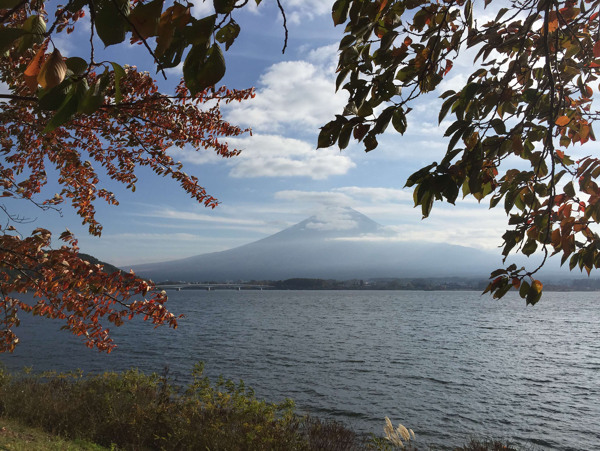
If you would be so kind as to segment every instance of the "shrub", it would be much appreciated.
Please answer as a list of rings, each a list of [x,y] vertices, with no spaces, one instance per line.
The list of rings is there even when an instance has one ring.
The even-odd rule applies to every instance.
[[[31,374],[26,372],[13,377],[0,370],[0,414],[65,437],[86,439],[107,447],[114,446],[124,449],[150,449],[173,450],[198,449],[223,450],[265,449],[272,450],[299,450],[322,449],[339,450],[364,448],[363,442],[354,432],[334,422],[326,422],[296,415],[291,399],[277,405],[258,400],[251,389],[221,378],[213,386],[203,372],[203,364],[197,364],[192,371],[193,380],[187,388],[174,387],[170,384],[166,373],[161,376],[156,374],[146,375],[136,370],[130,370],[123,373],[106,372],[102,374],[85,376],[80,372]]]

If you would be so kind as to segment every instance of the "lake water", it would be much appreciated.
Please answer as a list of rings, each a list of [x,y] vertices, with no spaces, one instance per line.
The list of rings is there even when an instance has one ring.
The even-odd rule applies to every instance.
[[[546,293],[538,306],[528,307],[513,294],[498,302],[474,292],[288,291],[183,291],[170,293],[169,309],[186,315],[176,331],[139,322],[114,330],[120,347],[108,355],[89,350],[64,332],[54,332],[59,327],[49,320],[28,319],[18,331],[22,341],[13,355],[0,355],[0,359],[10,370],[32,365],[35,370],[64,370],[80,368],[88,371],[121,370],[132,367],[160,372],[166,364],[178,383],[185,383],[194,362],[205,361],[208,376],[222,375],[235,380],[242,379],[262,397],[275,402],[291,397],[300,411],[339,420],[360,432],[381,434],[385,415],[415,430],[419,444],[445,447],[464,444],[471,436],[505,438],[520,444],[533,444],[539,449],[600,449],[600,293]]]

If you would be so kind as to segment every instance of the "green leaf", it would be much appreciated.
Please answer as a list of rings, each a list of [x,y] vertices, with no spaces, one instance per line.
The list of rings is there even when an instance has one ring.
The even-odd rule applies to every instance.
[[[438,124],[442,124],[441,123],[447,114],[451,106],[454,104],[455,100],[454,96],[452,96],[447,99],[443,103],[438,116]]]
[[[129,0],[98,0],[93,3],[95,7],[95,25],[98,36],[106,46],[114,45],[122,42],[125,40],[128,24],[123,16],[129,16],[130,12],[130,7]]]
[[[32,15],[27,18],[23,24],[23,29],[28,33],[21,38],[18,50],[18,53],[21,54],[32,47],[34,44],[43,42],[45,38],[44,34],[46,31],[46,23],[41,15]]]
[[[528,239],[523,248],[522,249],[522,253],[528,256],[532,255],[536,250],[538,245],[536,241],[532,239]]]
[[[184,36],[188,42],[194,46],[203,44],[206,48],[208,43],[213,33],[217,16],[216,14],[201,19],[193,21],[192,24],[184,29]]]
[[[184,63],[183,72],[185,82],[192,95],[195,95],[214,85],[221,80],[225,73],[226,68],[225,63],[220,47],[216,43],[207,51],[203,43],[192,47]]]
[[[44,34],[46,30],[46,24],[41,15],[30,15],[25,21],[22,27],[27,33],[20,40],[17,52],[18,54],[22,54],[29,49],[32,48],[35,43],[42,43],[44,39]]]
[[[67,79],[60,84],[47,91],[42,89],[40,91],[39,100],[38,104],[41,109],[55,111],[61,106],[70,90],[72,89],[72,79]]]
[[[462,96],[464,99],[469,101],[473,99],[479,88],[479,83],[473,82],[474,83],[470,83],[463,89],[462,94]]]
[[[542,293],[542,292],[537,290],[533,284],[528,291],[526,298],[526,304],[529,305],[534,305],[540,300]]]
[[[494,195],[490,200],[490,206],[489,208],[491,209],[496,207],[502,198],[502,195]]]
[[[55,114],[50,120],[44,129],[42,133],[47,133],[51,132],[68,121],[77,111],[78,104],[78,100],[76,94],[76,89],[71,89],[61,105]]]
[[[215,11],[219,14],[227,14],[231,12],[234,8],[236,1],[237,0],[213,0],[213,3]]]
[[[447,150],[448,152],[453,151],[458,141],[462,135],[463,133],[463,129],[456,131],[452,137],[451,138],[449,142]]]
[[[373,131],[371,133],[367,134],[363,141],[363,142],[365,146],[365,152],[369,152],[373,150],[378,147],[378,142]]]
[[[433,206],[434,197],[431,191],[426,191],[421,200],[422,214],[423,218],[427,218],[429,215]]]
[[[115,83],[115,101],[117,104],[121,102],[123,97],[120,87],[120,82],[121,78],[125,76],[125,72],[123,68],[118,64],[114,62],[111,62],[112,67],[113,67]]]
[[[519,291],[520,297],[524,299],[525,299],[530,289],[530,284],[526,281],[522,281]]]
[[[75,76],[81,75],[88,69],[88,65],[87,61],[82,58],[78,57],[70,57],[65,61],[67,68],[71,70]]]
[[[158,30],[158,26],[163,7],[164,0],[152,0],[151,2],[142,4],[143,3],[137,3],[137,5],[131,12],[129,16],[129,20],[135,28],[131,30],[135,38],[141,39],[145,39],[156,35]]]
[[[572,198],[575,197],[576,194],[574,189],[572,181],[570,181],[564,186],[563,190],[568,196]]]
[[[405,133],[407,127],[407,123],[406,116],[404,112],[401,108],[397,108],[394,112],[392,116],[392,124],[395,130],[401,134]]]
[[[187,45],[188,45],[187,40],[183,35],[183,33],[179,33],[176,29],[175,31],[175,36],[167,49],[163,51],[159,58],[160,65],[164,68],[172,68],[177,66],[181,61],[182,57]]]
[[[20,2],[20,0],[0,0],[0,9],[11,9],[18,5]]]
[[[104,102],[105,96],[104,94],[109,82],[109,72],[105,71],[103,75],[97,80],[94,86],[84,92],[78,103],[78,111],[88,115],[92,114],[100,108]]]
[[[394,104],[381,112],[375,123],[375,126],[373,127],[373,131],[376,135],[384,132],[393,116],[397,107]]]
[[[317,149],[322,148],[327,148],[333,145],[337,140],[341,130],[342,124],[339,120],[333,120],[328,123],[322,127],[318,137]]]
[[[348,145],[351,137],[354,125],[351,123],[349,123],[345,125],[341,129],[338,140],[338,145],[341,150],[345,149]]]
[[[332,8],[332,16],[333,22],[335,26],[342,24],[347,20],[348,11],[349,7],[349,0],[336,0]]]
[[[498,134],[504,134],[506,133],[506,129],[504,121],[500,119],[496,118],[490,122],[490,124],[494,129],[494,131]]]
[[[71,12],[73,13],[78,11],[81,10],[84,6],[88,5],[88,0],[72,0],[68,2],[67,1],[66,9]]]
[[[226,52],[238,36],[241,30],[239,26],[232,18],[229,23],[218,31],[216,34],[216,40],[221,43],[225,43]]]
[[[25,30],[18,28],[10,28],[2,27],[0,30],[0,53],[4,53],[12,47],[13,42],[19,38],[27,33]]]

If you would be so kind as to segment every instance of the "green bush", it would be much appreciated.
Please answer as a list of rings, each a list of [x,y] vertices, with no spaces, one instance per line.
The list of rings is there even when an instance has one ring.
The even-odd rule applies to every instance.
[[[213,386],[203,374],[203,364],[197,364],[192,372],[193,382],[186,388],[177,388],[170,384],[166,375],[146,375],[136,370],[119,373],[108,372],[98,375],[84,376],[81,372],[31,374],[27,371],[16,376],[11,376],[0,370],[0,414],[64,437],[86,439],[107,447],[114,446],[124,449],[149,449],[172,450],[198,449],[223,450],[299,450],[322,449],[339,450],[364,448],[363,442],[354,432],[334,422],[324,422],[296,415],[291,399],[277,405],[258,400],[251,389],[222,378]]]

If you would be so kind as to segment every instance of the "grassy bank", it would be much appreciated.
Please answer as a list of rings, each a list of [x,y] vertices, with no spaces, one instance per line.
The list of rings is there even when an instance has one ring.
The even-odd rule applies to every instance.
[[[85,440],[108,448],[177,450],[192,449],[229,450],[262,449],[284,450],[339,449],[367,449],[364,440],[352,431],[335,422],[326,422],[296,415],[292,401],[288,400],[280,404],[269,403],[257,399],[252,390],[222,378],[213,385],[203,374],[202,364],[193,369],[193,380],[188,387],[174,387],[166,377],[155,374],[149,375],[133,370],[122,373],[107,373],[85,376],[80,373],[57,374],[51,373],[36,375],[23,373],[15,375],[0,371],[0,417],[42,430],[62,438]]]
[[[108,451],[108,448],[83,440],[70,440],[51,434],[40,429],[27,426],[17,421],[8,419],[4,417],[0,417],[0,450],[13,451]]]
[[[14,375],[0,370],[0,450],[101,450],[107,449],[142,450],[353,450],[392,449],[389,441],[381,437],[363,438],[341,424],[298,415],[295,411],[293,402],[288,400],[280,404],[269,403],[257,399],[252,390],[222,378],[213,385],[203,374],[203,365],[194,366],[192,382],[186,387],[175,387],[165,375],[146,375],[135,370],[119,373],[109,372],[97,375],[47,373],[35,375],[25,372]],[[503,444],[495,442],[484,443],[474,442],[459,450],[508,450]]]

